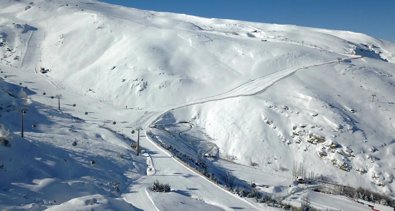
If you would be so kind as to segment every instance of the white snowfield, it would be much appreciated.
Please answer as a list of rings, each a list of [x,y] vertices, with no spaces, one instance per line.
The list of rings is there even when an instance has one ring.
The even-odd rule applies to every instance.
[[[294,186],[292,168],[302,165],[307,174],[327,178],[332,182],[357,188],[361,187],[390,197],[395,198],[395,44],[357,33],[293,26],[245,22],[233,20],[208,19],[185,15],[140,10],[111,5],[92,0],[1,0],[0,5],[0,164],[0,209],[13,210],[266,210],[279,210],[251,199],[241,198],[203,176],[160,145],[158,141],[196,159],[205,159],[211,166],[229,172],[240,181],[256,184],[258,189],[264,194],[293,205],[300,203],[302,196],[308,194],[311,205],[320,209],[343,210],[365,210],[363,206],[343,196],[332,196],[305,190],[303,186]],[[171,185],[171,193],[156,193],[149,189],[155,180]],[[138,137],[130,131],[142,128],[140,141],[143,152],[139,157],[130,146]],[[24,120],[24,139],[20,130],[22,112]],[[57,95],[61,95],[59,112]]]

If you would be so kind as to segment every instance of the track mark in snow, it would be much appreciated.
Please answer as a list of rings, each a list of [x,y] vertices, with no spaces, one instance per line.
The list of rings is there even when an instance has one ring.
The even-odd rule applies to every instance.
[[[150,201],[157,211],[161,211],[160,210],[156,205],[154,202],[154,201],[148,192],[147,188],[146,187],[144,191],[147,197]]]
[[[31,40],[34,32],[33,31],[29,31],[29,35],[27,40],[26,43],[25,48],[22,53],[23,54],[22,57],[19,68],[23,67],[24,66],[25,58],[27,54]]]
[[[262,93],[272,86],[280,81],[289,77],[301,70],[322,66],[330,64],[338,63],[345,60],[354,59],[360,59],[364,57],[358,56],[354,56],[352,57],[347,57],[326,62],[303,67],[295,69],[286,69],[269,75],[254,79],[250,81],[238,86],[234,88],[229,91],[216,95],[205,98],[199,100],[174,107],[165,111],[161,113],[157,116],[151,119],[155,119],[151,122],[146,122],[145,127],[152,125],[156,122],[166,113],[174,110],[191,106],[201,104],[229,99],[241,97],[245,97],[257,95]]]

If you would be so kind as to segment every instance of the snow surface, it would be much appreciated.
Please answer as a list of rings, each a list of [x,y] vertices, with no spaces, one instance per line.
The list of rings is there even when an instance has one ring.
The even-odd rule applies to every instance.
[[[345,197],[315,192],[313,191],[306,191],[292,196],[294,199],[290,199],[291,203],[309,203],[320,210],[336,210],[359,211],[367,211],[372,210],[371,208],[366,205],[353,201],[352,201]],[[335,205],[334,205],[333,201],[336,201]],[[296,197],[297,199],[296,201],[295,199]]]
[[[199,159],[205,154],[213,155],[212,168],[230,172],[242,183],[255,183],[262,192],[274,197],[285,197],[292,193],[293,166],[302,164],[310,174],[327,177],[333,182],[354,187],[363,187],[391,197],[395,196],[394,176],[395,172],[395,45],[358,33],[284,25],[243,22],[234,20],[207,19],[185,15],[131,9],[88,0],[2,0],[0,4],[0,122],[3,126],[0,136],[10,141],[10,146],[0,145],[0,209],[62,210],[78,209],[87,210],[165,210],[177,203],[179,210],[196,209],[219,210],[266,210],[275,209],[248,199],[240,198],[209,180],[160,147],[155,141],[169,144],[188,156]],[[172,193],[152,193],[147,188],[156,180],[171,184]],[[143,127],[141,142],[144,154],[137,157],[130,145],[136,141],[136,135],[130,131]],[[23,109],[27,110],[25,117],[25,138],[20,138],[20,116]],[[329,207],[323,196],[311,197],[318,207]],[[340,203],[330,208],[343,209],[347,206],[359,207],[344,199],[348,205]],[[58,107],[56,95],[60,95],[61,111]]]

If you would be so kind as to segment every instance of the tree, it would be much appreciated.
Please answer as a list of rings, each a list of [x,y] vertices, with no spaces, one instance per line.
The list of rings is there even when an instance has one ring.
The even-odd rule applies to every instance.
[[[293,163],[292,174],[294,178],[302,177],[304,179],[306,178],[307,174],[306,168],[300,163],[295,162]]]

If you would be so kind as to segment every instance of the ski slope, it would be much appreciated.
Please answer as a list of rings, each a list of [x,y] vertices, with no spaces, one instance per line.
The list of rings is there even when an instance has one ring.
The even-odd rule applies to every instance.
[[[161,147],[152,137],[174,146],[181,151],[197,158],[208,152],[217,152],[217,159],[211,161],[213,166],[230,172],[241,181],[256,183],[262,192],[270,196],[282,198],[292,190],[292,167],[302,163],[309,173],[328,178],[334,182],[354,187],[361,187],[394,198],[395,115],[394,44],[357,33],[304,27],[201,18],[186,15],[145,11],[111,5],[91,0],[50,0],[19,1],[5,0],[0,3],[0,41],[1,97],[0,122],[3,126],[1,136],[10,140],[11,146],[0,146],[0,172],[1,176],[0,207],[6,209],[52,210],[89,209],[106,210],[165,210],[170,207],[179,210],[237,210],[277,210],[252,199],[241,198],[208,179]],[[342,203],[331,205],[320,196],[311,193],[312,204],[320,208],[341,209],[359,206],[346,199]],[[137,157],[130,145],[137,138],[131,131],[141,127],[145,133],[140,139],[144,154]],[[171,185],[172,192],[168,194],[150,192],[149,188],[155,180]],[[20,109],[26,109],[24,138],[20,138]],[[61,95],[59,111],[57,105],[57,95]],[[298,203],[298,199],[292,199],[289,203]]]

